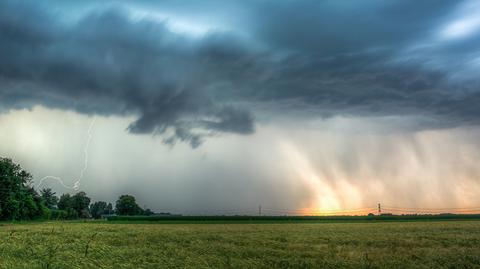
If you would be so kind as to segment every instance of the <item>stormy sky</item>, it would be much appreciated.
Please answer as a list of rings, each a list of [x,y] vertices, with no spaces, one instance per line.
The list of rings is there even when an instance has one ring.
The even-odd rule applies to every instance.
[[[401,0],[331,1],[298,0],[114,1],[4,1],[0,1],[0,155],[12,158],[32,173],[35,181],[60,193],[72,191],[53,178],[40,182],[46,176],[59,177],[70,187],[81,177],[81,188],[95,200],[114,201],[119,194],[135,194],[140,203],[158,211],[172,211],[186,214],[253,213],[259,205],[272,212],[320,211],[371,207],[379,203],[403,207],[472,207],[480,203],[480,43],[480,1]]]

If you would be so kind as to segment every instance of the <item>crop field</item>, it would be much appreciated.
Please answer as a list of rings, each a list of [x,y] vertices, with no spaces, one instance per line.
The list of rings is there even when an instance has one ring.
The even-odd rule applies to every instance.
[[[14,224],[4,223],[0,225],[0,268],[480,268],[480,221],[465,221],[370,222],[356,223],[260,223],[202,224],[196,223],[174,224],[147,223],[75,222],[53,222]]]

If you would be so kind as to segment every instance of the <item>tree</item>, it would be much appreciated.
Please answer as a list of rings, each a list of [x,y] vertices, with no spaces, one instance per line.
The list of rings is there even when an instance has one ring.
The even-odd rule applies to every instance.
[[[42,216],[45,212],[46,209],[41,198],[30,185],[32,178],[30,174],[21,168],[21,166],[15,163],[10,159],[4,158],[0,158],[0,219],[10,219],[14,220],[31,219]]]
[[[77,193],[71,197],[71,204],[72,208],[76,211],[79,217],[84,218],[89,218],[90,216],[89,207],[91,199],[87,196],[85,192],[82,191]]]
[[[72,207],[72,199],[70,195],[71,194],[66,193],[61,195],[59,200],[57,204],[58,209],[61,210],[65,210],[65,211]]]
[[[102,215],[107,214],[108,214],[107,210],[107,203],[103,201],[97,201],[99,202],[92,203],[90,207],[90,211],[93,218],[97,219],[101,218]]]
[[[59,198],[55,195],[56,193],[51,190],[53,189],[48,188],[46,189],[42,189],[40,192],[40,194],[44,201],[46,207],[50,209],[56,209],[57,207],[58,200]]]
[[[148,208],[147,208],[143,211],[143,215],[150,216],[156,213],[153,212],[153,211]]]
[[[73,209],[73,200],[71,195],[67,193],[68,194],[63,194],[61,195],[57,205],[58,209],[63,212],[58,212],[58,215],[62,217],[62,218],[73,219],[78,218],[78,213],[77,211]]]
[[[138,205],[135,200],[135,197],[131,195],[121,195],[117,201],[116,202],[116,213],[119,215],[137,215],[142,213],[142,210]]]
[[[38,217],[42,217],[47,219],[50,217],[51,211],[50,209],[45,206],[45,202],[41,196],[35,191],[33,187],[27,187],[27,193],[25,197],[27,202],[24,207],[27,211],[26,214],[28,219],[33,219]]]
[[[106,214],[110,214],[108,215],[114,214],[113,206],[112,203],[108,203],[106,210]]]

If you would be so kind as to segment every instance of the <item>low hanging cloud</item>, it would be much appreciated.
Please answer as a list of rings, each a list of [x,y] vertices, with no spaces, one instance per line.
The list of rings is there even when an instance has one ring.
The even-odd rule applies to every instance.
[[[338,115],[381,117],[388,116],[416,115],[430,119],[429,124],[421,124],[423,129],[478,124],[480,117],[480,101],[479,80],[471,77],[452,80],[453,69],[448,66],[469,66],[470,73],[475,63],[465,64],[465,56],[479,54],[477,47],[478,35],[475,31],[462,40],[435,41],[435,32],[452,20],[456,20],[462,5],[455,1],[427,2],[405,1],[394,3],[372,0],[362,4],[301,1],[278,3],[266,1],[227,2],[219,6],[217,11],[202,9],[203,19],[218,13],[218,20],[225,20],[226,28],[212,28],[199,36],[173,30],[167,16],[164,20],[133,16],[136,7],[145,5],[159,12],[163,10],[185,16],[199,5],[188,1],[182,6],[169,1],[157,5],[147,2],[113,2],[100,8],[87,9],[75,19],[69,19],[63,12],[70,7],[61,6],[55,11],[33,1],[1,1],[0,6],[0,111],[33,107],[37,105],[74,111],[85,114],[132,116],[137,117],[126,129],[136,134],[161,134],[165,143],[172,144],[182,140],[197,148],[206,137],[221,133],[251,134],[255,131],[255,115],[266,112],[273,118],[298,112],[309,117],[326,117]],[[340,11],[348,14],[348,20],[338,20]],[[422,50],[420,44],[430,44],[436,49]],[[232,7],[236,7],[243,12],[234,13]],[[462,50],[448,49],[455,45]],[[226,22],[227,15],[234,18]],[[86,1],[85,6],[94,4]]]

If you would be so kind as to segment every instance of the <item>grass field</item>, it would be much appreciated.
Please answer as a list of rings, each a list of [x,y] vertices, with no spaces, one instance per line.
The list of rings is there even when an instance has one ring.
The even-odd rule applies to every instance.
[[[261,224],[126,224],[103,222],[77,223],[71,222],[12,224],[3,223],[0,227],[0,268],[480,268],[480,221],[436,221],[422,222],[413,222],[323,223]]]

